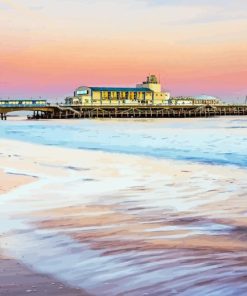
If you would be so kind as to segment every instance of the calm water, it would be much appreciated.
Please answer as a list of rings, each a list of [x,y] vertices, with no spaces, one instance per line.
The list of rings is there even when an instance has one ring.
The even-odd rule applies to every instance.
[[[0,137],[19,140],[48,145],[54,145],[79,149],[89,149],[151,156],[172,159],[187,160],[195,162],[236,165],[246,167],[247,163],[247,117],[221,117],[214,119],[191,119],[185,120],[181,119],[163,120],[97,120],[78,120],[71,124],[63,123],[56,121],[56,123],[28,121],[22,122],[1,122],[0,131]]]
[[[247,117],[222,117],[213,119],[136,120],[120,121],[113,120],[95,121],[86,120],[44,122],[0,122],[0,138],[14,139],[35,143],[73,148],[81,150],[87,149],[121,153],[118,161],[100,169],[101,175],[96,175],[93,168],[82,157],[76,168],[68,164],[59,168],[64,175],[40,176],[40,181],[3,196],[0,205],[0,232],[5,232],[7,248],[18,258],[42,271],[51,273],[73,284],[84,288],[95,295],[105,296],[122,295],[138,296],[143,295],[203,295],[224,296],[247,295],[247,155]],[[95,162],[100,168],[101,160],[95,155]],[[41,169],[50,164],[38,162]],[[162,163],[161,159],[169,159],[169,163]],[[136,161],[131,154],[140,156]],[[130,159],[122,158],[127,153]],[[112,178],[111,171],[116,172]],[[51,171],[56,168],[50,166]]]

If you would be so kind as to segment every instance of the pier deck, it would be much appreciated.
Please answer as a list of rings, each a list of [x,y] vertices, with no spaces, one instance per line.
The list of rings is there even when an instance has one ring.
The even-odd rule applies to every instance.
[[[79,118],[154,118],[185,117],[205,117],[216,116],[239,115],[247,115],[247,105],[181,105],[165,105],[161,106],[155,105],[115,105],[98,105],[100,106],[92,105],[57,105],[47,104],[47,106],[37,106],[17,107],[19,106],[11,107],[0,107],[1,120],[6,119],[6,114],[15,111],[34,111],[33,116],[29,117],[33,119],[38,118],[56,119]]]
[[[236,115],[247,115],[247,105],[219,105],[207,106],[199,105],[190,106],[192,105],[185,106],[146,106],[139,105],[133,106],[123,106],[125,105],[115,106],[108,105],[102,106],[77,106],[76,105],[63,107],[61,105],[60,108],[55,108],[53,113],[48,114],[49,118],[118,118],[158,118],[181,117],[206,117],[213,116]]]

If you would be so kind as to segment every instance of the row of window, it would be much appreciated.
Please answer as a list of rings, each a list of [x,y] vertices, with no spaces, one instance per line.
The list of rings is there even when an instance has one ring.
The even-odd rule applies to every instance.
[[[113,105],[121,103],[122,104],[139,104],[152,103],[152,100],[146,100],[142,99],[138,100],[131,100],[127,99],[119,100],[112,99],[112,100],[105,99],[101,100],[93,99],[86,99],[80,100],[76,99],[74,100],[68,101],[65,103],[70,104],[79,104],[77,105],[83,104],[111,104]],[[168,100],[159,100],[159,102],[158,103],[155,99],[154,101],[154,104],[168,104]]]
[[[101,93],[101,95],[103,98],[112,97],[122,98],[126,98],[131,97],[129,98],[134,98],[138,96],[140,96],[144,97],[145,95],[148,96],[148,95],[151,96],[152,94],[153,93],[137,92],[107,92],[105,91]]]
[[[17,101],[12,100],[10,101],[0,101],[0,105],[46,105],[47,102],[45,100],[31,101],[27,101],[15,100]]]

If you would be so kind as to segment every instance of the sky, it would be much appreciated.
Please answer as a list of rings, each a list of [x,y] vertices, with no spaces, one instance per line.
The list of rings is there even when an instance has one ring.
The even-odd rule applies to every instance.
[[[143,81],[149,73],[159,76],[164,90],[170,91],[172,95],[198,95],[205,94],[218,96],[227,100],[243,101],[247,93],[247,0],[106,0],[0,0],[0,98],[19,98],[40,97],[62,101],[65,96],[72,95],[75,88],[82,85],[91,86],[132,86]]]

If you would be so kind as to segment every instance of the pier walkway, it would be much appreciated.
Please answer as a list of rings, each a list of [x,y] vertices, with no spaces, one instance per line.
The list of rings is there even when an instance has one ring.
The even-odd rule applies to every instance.
[[[0,105],[0,117],[2,120],[7,119],[7,114],[16,111],[33,111],[33,116],[29,116],[30,119],[40,119],[38,118],[55,119],[80,118],[146,118],[193,117],[225,116],[230,115],[247,115],[247,105],[229,105],[225,104],[217,105],[164,105],[160,106],[156,105],[78,105],[50,104],[48,103],[44,105],[31,104],[24,106]]]

